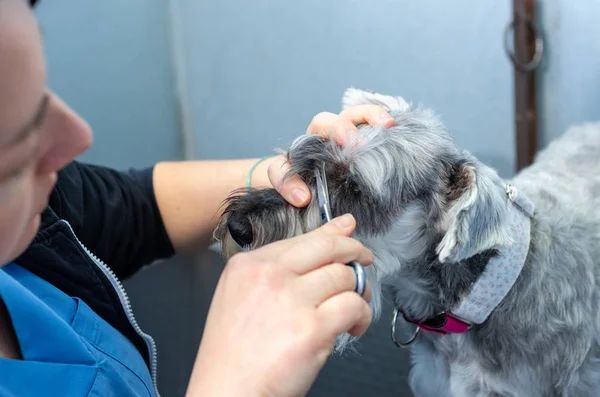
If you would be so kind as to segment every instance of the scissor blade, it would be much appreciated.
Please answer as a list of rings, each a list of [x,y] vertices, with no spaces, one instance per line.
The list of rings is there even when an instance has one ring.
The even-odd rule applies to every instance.
[[[317,193],[319,205],[322,221],[324,223],[331,221],[331,213],[329,205],[327,193],[327,189],[322,178],[322,175],[318,168],[315,170],[315,174],[317,186]]]
[[[324,162],[321,166],[321,178],[322,178],[321,182],[323,186],[323,192],[325,196],[330,215],[331,214],[331,210],[329,202],[330,196],[329,197],[327,177],[325,170],[325,165]]]

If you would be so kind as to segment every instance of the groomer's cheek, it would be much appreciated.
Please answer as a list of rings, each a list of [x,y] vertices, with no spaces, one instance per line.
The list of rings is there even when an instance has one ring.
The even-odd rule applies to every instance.
[[[48,111],[40,131],[42,142],[40,146],[40,159],[37,170],[38,174],[45,174],[57,171],[72,161],[89,147],[92,142],[92,134],[90,126],[77,114],[61,100],[55,95],[51,94]]]

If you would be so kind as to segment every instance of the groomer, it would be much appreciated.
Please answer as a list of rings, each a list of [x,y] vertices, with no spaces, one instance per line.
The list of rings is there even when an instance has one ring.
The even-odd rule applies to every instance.
[[[200,249],[209,243],[220,205],[232,190],[244,186],[250,170],[251,186],[275,186],[292,205],[306,206],[310,199],[309,190],[297,176],[280,185],[287,164],[280,156],[256,164],[256,160],[165,162],[150,168],[123,172],[73,161],[92,144],[90,126],[46,87],[46,71],[38,24],[27,0],[0,0],[0,266],[0,396],[13,396],[156,395],[156,352],[153,340],[137,326],[120,280],[131,276],[147,263],[181,252]],[[354,260],[366,266],[373,261],[373,254],[350,236],[356,225],[352,216],[344,215],[308,234],[233,257],[225,267],[214,296],[188,389],[189,396],[298,396],[307,392],[331,351],[336,336],[345,332],[360,336],[370,324],[369,289],[363,297],[354,292],[356,282],[352,267],[341,265]],[[312,121],[307,132],[342,140],[349,134],[356,134],[356,123],[394,123],[379,106],[354,107],[339,115],[322,113]]]

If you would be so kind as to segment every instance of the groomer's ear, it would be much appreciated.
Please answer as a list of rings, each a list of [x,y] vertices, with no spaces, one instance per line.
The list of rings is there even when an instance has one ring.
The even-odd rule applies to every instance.
[[[484,166],[478,167],[472,164],[461,164],[453,169],[449,178],[445,195],[447,207],[439,226],[444,235],[437,248],[438,257],[440,262],[445,263],[459,262],[485,250],[494,248],[509,241],[506,218],[507,212],[506,197],[502,188],[493,180],[497,178],[494,171]]]
[[[348,88],[345,92],[342,99],[342,108],[346,109],[350,107],[358,105],[371,104],[379,105],[389,112],[393,112],[406,111],[410,109],[410,104],[405,101],[402,97],[397,97],[379,94],[378,93],[366,91],[354,88]]]

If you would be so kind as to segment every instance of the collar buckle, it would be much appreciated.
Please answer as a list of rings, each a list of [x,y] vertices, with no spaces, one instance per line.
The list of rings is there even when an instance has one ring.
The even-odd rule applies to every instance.
[[[448,311],[444,311],[433,317],[421,322],[408,318],[401,308],[397,307],[394,312],[392,322],[392,341],[399,347],[403,348],[407,347],[415,341],[419,335],[421,331],[443,335],[454,333],[464,333],[470,330],[473,325]],[[405,321],[416,326],[415,332],[413,334],[408,340],[400,342],[396,337],[396,327],[398,315],[400,313]]]

